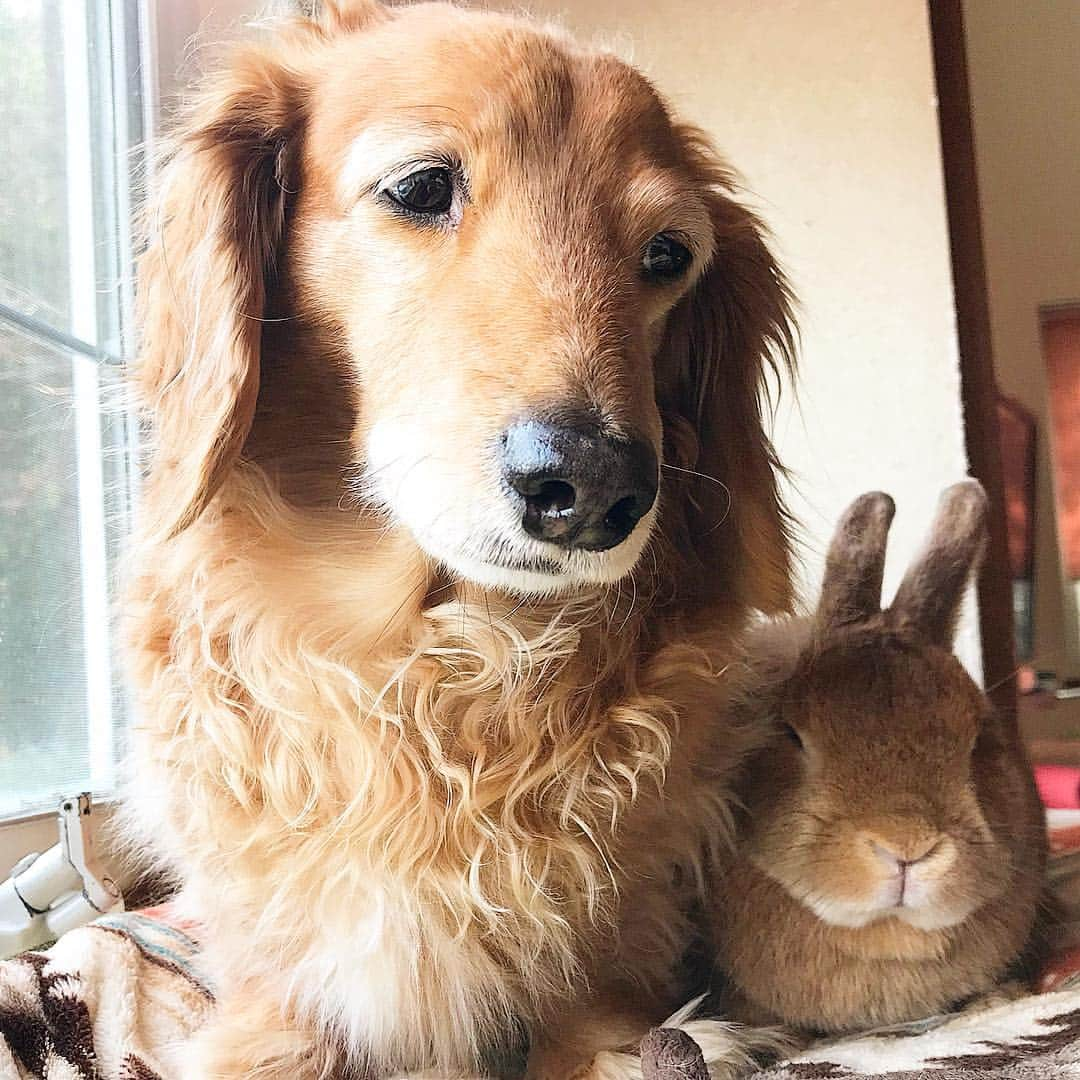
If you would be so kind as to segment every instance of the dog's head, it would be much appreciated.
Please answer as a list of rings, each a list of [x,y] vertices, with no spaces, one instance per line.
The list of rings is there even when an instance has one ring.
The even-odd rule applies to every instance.
[[[465,580],[522,593],[553,593],[617,581],[632,571],[652,539],[663,546],[670,572],[768,609],[787,599],[787,544],[760,402],[763,367],[791,352],[788,296],[756,219],[733,200],[731,178],[696,133],[673,122],[650,83],[621,61],[520,20],[435,4],[389,9],[369,2],[327,4],[320,20],[291,24],[266,42],[236,50],[220,76],[202,86],[166,165],[141,274],[143,332],[141,382],[155,434],[147,508],[158,535],[173,535],[195,523],[242,457],[262,466],[292,498],[340,502],[345,491],[406,529],[431,557]]]

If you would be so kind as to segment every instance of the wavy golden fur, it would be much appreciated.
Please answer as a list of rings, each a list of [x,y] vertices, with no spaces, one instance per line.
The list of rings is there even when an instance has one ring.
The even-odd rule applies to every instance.
[[[522,20],[435,4],[398,8],[340,1],[231,52],[219,75],[203,80],[164,160],[140,270],[141,362],[134,376],[149,428],[148,478],[124,618],[130,672],[142,705],[134,749],[130,821],[184,881],[184,895],[206,928],[221,1000],[216,1021],[181,1056],[182,1076],[210,1078],[511,1074],[513,1054],[528,1045],[528,1076],[558,1080],[641,1075],[629,1047],[684,999],[680,961],[690,938],[687,901],[709,847],[728,835],[727,779],[744,754],[745,734],[724,719],[738,634],[750,609],[779,610],[788,603],[788,541],[759,404],[765,368],[791,357],[788,294],[754,217],[734,200],[732,179],[697,132],[674,122],[649,83],[622,62]],[[509,422],[532,409],[587,407],[615,432],[643,432],[662,460],[660,500],[626,541],[608,551],[566,552],[523,536],[492,473],[491,446]],[[386,177],[430,161],[452,160],[463,175],[460,215],[441,229],[401,220],[380,196]],[[650,235],[676,229],[693,261],[678,282],[644,282],[639,255]],[[719,1071],[736,1051],[723,1026],[690,1022]]]

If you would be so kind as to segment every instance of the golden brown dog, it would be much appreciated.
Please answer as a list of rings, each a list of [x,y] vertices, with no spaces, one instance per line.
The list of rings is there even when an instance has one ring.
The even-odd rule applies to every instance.
[[[733,200],[731,178],[697,133],[673,121],[651,85],[624,63],[522,20],[437,5],[387,9],[368,2],[327,4],[320,20],[294,20],[231,54],[221,74],[201,87],[163,167],[141,268],[142,341],[137,383],[152,435],[149,472],[125,621],[131,672],[141,700],[130,817],[182,877],[221,990],[217,1019],[182,1056],[184,1076],[209,1078],[506,1074],[515,1050],[527,1044],[529,1077],[634,1077],[636,1040],[684,999],[679,963],[689,938],[686,886],[700,880],[703,851],[726,835],[726,778],[742,755],[742,735],[723,720],[735,640],[750,608],[777,609],[788,603],[788,548],[759,401],[764,366],[791,353],[788,295],[754,217]],[[722,1027],[694,1028],[718,1070],[733,1048]]]

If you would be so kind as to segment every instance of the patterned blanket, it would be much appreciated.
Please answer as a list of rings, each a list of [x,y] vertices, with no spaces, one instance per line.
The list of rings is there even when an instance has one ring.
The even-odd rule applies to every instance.
[[[213,993],[197,971],[197,927],[181,922],[168,906],[106,918],[68,934],[46,952],[33,952],[0,965],[0,1080],[172,1080],[176,1073],[170,1062],[174,1049],[204,1021],[213,1006]],[[853,1077],[898,1080],[1080,1080],[1080,945],[1080,923],[1061,926],[1062,946],[1040,981],[1039,992],[1016,997],[1004,993],[979,1002],[960,1012],[821,1045],[755,1074],[754,1080],[842,1080]],[[1080,828],[1051,830],[1055,852],[1051,871],[1059,893],[1075,912],[1080,895]],[[650,1080],[693,1080],[693,1063],[661,1049],[645,1067]]]
[[[956,1016],[938,1018],[820,1046],[789,1061],[755,1075],[754,1080],[839,1080],[870,1077],[906,1080],[1050,1080],[1080,1077],[1080,985],[1068,990],[1035,995],[973,1009]]]
[[[164,1080],[174,1074],[168,1065],[170,1051],[201,1024],[213,1006],[213,995],[192,966],[199,950],[190,930],[166,908],[105,917],[89,926],[69,932],[47,952],[32,952],[0,965],[0,1080]]]

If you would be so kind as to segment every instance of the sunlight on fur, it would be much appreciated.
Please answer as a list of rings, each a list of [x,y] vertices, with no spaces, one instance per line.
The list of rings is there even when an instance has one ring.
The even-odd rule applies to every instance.
[[[260,947],[253,961],[246,938],[232,960],[254,980],[292,971],[288,1003],[361,1047],[376,1039],[397,1060],[422,1062],[433,1046],[448,1047],[452,1060],[470,1060],[522,1011],[578,990],[585,977],[578,941],[586,926],[610,926],[626,870],[620,860],[633,856],[636,874],[669,875],[663,867],[679,848],[644,851],[611,841],[641,835],[626,815],[636,805],[658,806],[679,731],[671,688],[724,700],[708,653],[686,641],[668,644],[637,670],[626,664],[637,634],[593,633],[624,617],[608,595],[542,608],[476,596],[425,606],[426,559],[385,537],[359,577],[348,560],[349,549],[371,544],[363,534],[339,525],[318,529],[275,496],[258,476],[238,471],[229,491],[253,518],[230,509],[172,545],[170,564],[153,566],[154,579],[192,581],[191,614],[169,629],[167,654],[144,653],[138,680],[170,727],[154,729],[155,761],[144,762],[133,793],[141,833],[166,837],[166,848],[211,869],[203,891],[189,878],[192,913],[213,923],[227,882],[225,920],[243,918]],[[655,826],[667,833],[711,823],[703,834],[713,845],[726,842],[728,822],[721,783]],[[677,909],[637,915],[657,945],[681,930]],[[142,593],[147,610],[129,609],[144,631],[153,624],[154,594]],[[179,815],[161,796],[174,788],[184,792]],[[689,870],[699,854],[680,844]],[[228,947],[228,922],[213,937]],[[340,1011],[325,1012],[329,987]],[[406,950],[394,963],[393,942]]]
[[[792,359],[790,296],[756,217],[736,200],[736,182],[699,133],[675,122],[647,80],[610,55],[586,51],[521,19],[436,4],[389,9],[368,0],[324,5],[322,20],[287,19],[233,50],[196,91],[161,165],[140,272],[141,359],[133,381],[148,427],[148,476],[121,624],[142,721],[134,732],[127,816],[131,833],[183,882],[182,904],[204,923],[219,1003],[213,1022],[177,1054],[183,1078],[315,1080],[354,1066],[381,1075],[510,1075],[527,1049],[529,1080],[638,1076],[637,1042],[694,992],[682,960],[696,939],[695,904],[732,829],[729,779],[755,740],[728,712],[742,679],[737,638],[752,610],[781,611],[790,603],[788,528],[760,410],[765,372]],[[654,474],[630,479],[648,492],[630,517],[597,516],[590,528],[622,531],[588,549],[526,526],[535,510],[499,464],[510,428],[524,417],[576,431],[623,463],[632,445]],[[445,208],[420,220],[387,194],[422,164],[447,194]],[[720,1077],[744,1059],[740,1036],[717,1022],[685,1018]],[[598,504],[605,513],[625,503],[622,489]]]

